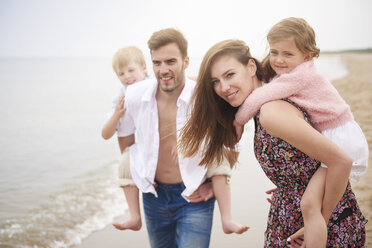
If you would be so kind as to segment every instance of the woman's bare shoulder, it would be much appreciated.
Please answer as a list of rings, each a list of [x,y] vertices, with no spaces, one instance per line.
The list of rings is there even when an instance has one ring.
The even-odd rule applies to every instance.
[[[303,114],[300,110],[290,103],[286,101],[282,100],[274,100],[276,101],[271,101],[262,105],[260,111],[260,122],[263,127],[268,131],[274,128],[277,128],[290,122],[295,119],[299,118],[303,119],[304,118]]]

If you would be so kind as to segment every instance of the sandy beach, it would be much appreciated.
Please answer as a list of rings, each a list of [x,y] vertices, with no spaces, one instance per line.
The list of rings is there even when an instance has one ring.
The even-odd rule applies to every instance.
[[[350,106],[356,120],[362,129],[367,139],[369,146],[369,168],[365,174],[358,183],[351,184],[363,214],[369,221],[366,226],[367,238],[366,247],[372,247],[372,171],[371,166],[372,158],[371,154],[372,146],[372,74],[371,66],[372,60],[372,53],[367,54],[343,54],[342,57],[345,65],[349,72],[349,75],[333,82],[335,86],[341,95]]]
[[[247,141],[242,150],[238,165],[233,172],[232,181],[232,197],[233,217],[241,223],[249,225],[252,228],[242,235],[237,235],[233,234],[227,235],[223,233],[220,220],[218,205],[216,205],[210,248],[219,248],[232,247],[236,248],[245,247],[262,247],[263,241],[263,236],[266,225],[267,216],[269,205],[266,200],[266,196],[265,191],[273,187],[272,183],[266,178],[253,155],[252,140],[253,129],[252,122],[248,122],[244,139]],[[333,83],[343,97],[350,106],[356,120],[363,130],[368,140],[370,153],[371,153],[372,143],[372,72],[371,68],[372,60],[372,54],[349,54],[341,54],[344,63],[349,72],[347,76],[341,79],[335,80]],[[95,232],[83,240],[82,244],[74,248],[97,248],[108,247],[112,248],[127,247],[145,248],[150,246],[149,245],[143,216],[143,226],[141,230],[136,232],[130,231],[119,231],[110,225],[99,231]],[[367,238],[366,247],[372,247],[372,170],[369,169],[359,182],[352,185],[361,209],[366,218],[370,220],[366,227],[367,233]],[[120,217],[116,220],[121,221],[127,218],[125,215]],[[370,167],[372,159],[370,155],[369,161]]]

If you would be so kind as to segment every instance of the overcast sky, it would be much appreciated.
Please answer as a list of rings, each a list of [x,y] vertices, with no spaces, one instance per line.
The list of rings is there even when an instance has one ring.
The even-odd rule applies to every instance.
[[[246,0],[135,0],[0,0],[0,57],[19,56],[34,57],[57,56],[80,57],[84,56],[95,57],[111,57],[119,47],[129,45],[136,45],[142,49],[144,53],[148,53],[146,42],[153,32],[166,27],[176,27],[184,33],[189,42],[189,55],[194,56],[203,56],[207,49],[217,42],[225,39],[236,38],[246,41],[250,47],[254,56],[260,57],[264,54],[266,45],[265,35],[271,26],[280,20],[287,17],[292,16],[305,18],[315,30],[319,47],[322,51],[361,48],[372,48],[372,0],[263,0],[250,1]]]

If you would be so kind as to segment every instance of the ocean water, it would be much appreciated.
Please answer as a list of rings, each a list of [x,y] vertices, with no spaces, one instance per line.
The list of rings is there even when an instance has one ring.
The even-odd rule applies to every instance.
[[[0,131],[1,135],[0,148],[0,247],[52,247],[68,247],[78,244],[93,231],[101,229],[112,222],[115,217],[124,213],[127,209],[122,191],[116,184],[118,162],[120,154],[115,137],[105,142],[100,135],[103,118],[111,106],[111,100],[121,86],[112,70],[110,58],[0,58]],[[319,69],[330,80],[345,76],[347,72],[338,56],[322,56],[316,63]],[[196,76],[198,68],[195,66],[188,70],[189,75]]]
[[[112,71],[110,59],[3,59],[0,62],[0,113],[1,118],[0,127],[1,136],[0,147],[0,247],[67,247],[78,242],[92,231],[103,227],[112,220],[114,216],[124,213],[126,207],[123,200],[122,192],[116,185],[117,164],[120,153],[114,138],[108,141],[102,140],[100,133],[104,116],[111,106],[111,100],[121,86]]]

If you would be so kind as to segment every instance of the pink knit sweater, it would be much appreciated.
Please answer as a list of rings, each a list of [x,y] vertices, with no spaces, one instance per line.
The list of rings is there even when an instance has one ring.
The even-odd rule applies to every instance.
[[[262,105],[267,102],[280,99],[287,98],[296,103],[307,111],[310,117],[310,121],[317,130],[321,131],[334,128],[345,123],[353,118],[349,105],[345,102],[331,83],[324,78],[318,71],[315,66],[313,60],[302,63],[289,73],[275,77],[271,82],[254,90],[246,99],[237,112],[235,118],[238,123],[243,125],[257,113]]]

